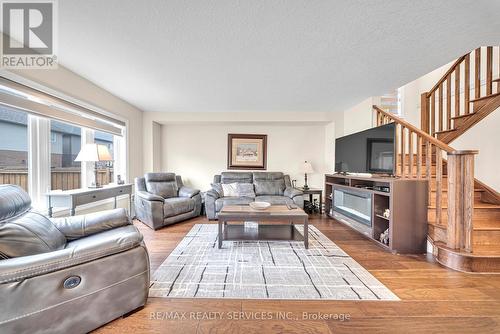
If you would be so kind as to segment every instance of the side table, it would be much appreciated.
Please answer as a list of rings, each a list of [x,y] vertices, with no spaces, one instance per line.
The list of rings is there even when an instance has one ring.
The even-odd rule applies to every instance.
[[[312,188],[305,189],[301,187],[297,187],[295,188],[303,192],[304,195],[309,195],[309,200],[312,204],[313,202],[313,195],[318,195],[319,197],[319,212],[321,215],[323,211],[322,206],[323,203],[322,198],[322,194],[323,190],[322,189]]]

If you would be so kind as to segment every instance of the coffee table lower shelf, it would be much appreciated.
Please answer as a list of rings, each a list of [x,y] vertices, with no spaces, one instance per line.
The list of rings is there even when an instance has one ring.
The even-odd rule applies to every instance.
[[[223,241],[304,241],[303,235],[298,231],[294,225],[277,225],[259,224],[258,227],[246,227],[242,224],[225,224],[222,236]]]

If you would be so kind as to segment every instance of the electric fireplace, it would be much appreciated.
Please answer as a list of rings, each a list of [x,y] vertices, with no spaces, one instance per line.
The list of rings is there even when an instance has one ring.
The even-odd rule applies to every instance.
[[[372,209],[372,198],[371,193],[365,191],[348,188],[334,186],[333,190],[332,207],[334,212],[337,212],[371,228],[372,226],[372,219],[371,215]]]

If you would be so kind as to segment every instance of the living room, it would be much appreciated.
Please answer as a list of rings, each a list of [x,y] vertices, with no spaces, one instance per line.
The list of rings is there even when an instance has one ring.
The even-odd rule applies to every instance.
[[[0,70],[0,324],[0,333],[349,333],[498,332],[500,327],[500,176],[497,172],[500,89],[499,4],[491,1],[329,1],[249,2],[213,1],[20,1],[2,1],[2,66]]]

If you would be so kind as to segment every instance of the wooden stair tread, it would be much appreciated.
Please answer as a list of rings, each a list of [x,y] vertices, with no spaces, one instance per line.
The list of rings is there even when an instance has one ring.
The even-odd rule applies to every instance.
[[[475,258],[479,257],[494,258],[500,258],[500,245],[474,245],[472,253],[465,252],[457,249],[451,249],[447,247],[445,243],[439,241],[435,241],[434,244],[435,246],[446,250],[449,252],[465,257],[470,257]]]
[[[442,223],[438,223],[434,220],[428,220],[428,224],[433,226],[436,227],[444,229],[447,229],[447,226],[446,225]]]
[[[434,132],[435,136],[437,134],[441,134],[453,132],[457,130],[458,129],[446,129],[448,130],[443,130]]]
[[[493,82],[500,82],[500,78],[498,78],[493,80],[491,81]]]
[[[474,192],[485,192],[485,190],[484,189],[476,188],[475,187]],[[437,191],[437,190],[433,188],[429,190],[433,193],[436,193]],[[442,189],[442,192],[448,192],[448,191],[447,187],[446,189]]]
[[[454,119],[458,119],[466,117],[468,117],[472,116],[476,114],[476,112],[470,112],[469,114],[465,114],[452,117],[450,118]]]
[[[482,202],[474,202],[474,209],[483,209],[500,210],[500,205],[493,204]],[[429,205],[428,208],[431,209],[436,209],[436,206],[434,205]],[[447,205],[445,204],[443,204],[442,209],[447,209]]]
[[[497,225],[499,226],[482,227],[484,226],[478,227],[473,227],[473,230],[476,231],[500,231],[500,222],[497,222]],[[474,226],[474,223],[473,224]]]
[[[482,101],[486,99],[498,96],[500,96],[500,92],[499,92],[485,96],[479,98],[473,99],[470,100],[471,103],[479,101]]]
[[[473,217],[473,229],[479,231],[496,231],[500,230],[500,220],[475,219]],[[434,219],[429,219],[427,223],[430,225],[440,228],[446,229],[447,225],[443,223],[439,223]]]

